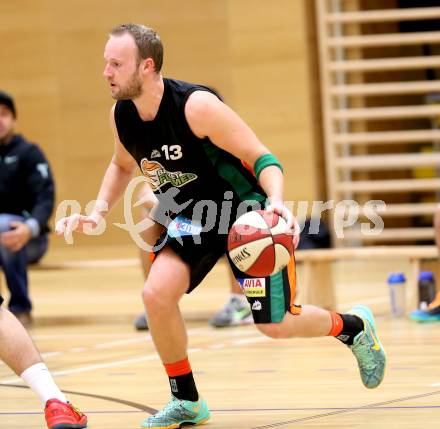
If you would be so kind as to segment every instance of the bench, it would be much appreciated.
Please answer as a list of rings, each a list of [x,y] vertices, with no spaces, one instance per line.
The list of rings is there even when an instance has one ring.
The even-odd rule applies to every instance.
[[[303,265],[303,277],[300,285],[303,302],[334,310],[336,309],[336,302],[335,289],[332,277],[332,266],[335,261],[342,261],[365,260],[371,261],[405,259],[411,264],[411,272],[407,279],[406,288],[406,298],[407,312],[418,307],[418,275],[421,269],[428,269],[434,272],[438,279],[438,252],[436,246],[415,246],[376,246],[356,248],[343,248],[300,250],[295,252],[296,261]]]

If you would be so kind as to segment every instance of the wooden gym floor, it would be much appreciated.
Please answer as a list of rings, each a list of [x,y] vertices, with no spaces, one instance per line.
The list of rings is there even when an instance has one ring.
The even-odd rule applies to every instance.
[[[426,425],[437,427],[440,423],[440,323],[421,325],[406,319],[392,319],[388,313],[388,299],[385,281],[388,272],[398,269],[408,270],[403,261],[395,266],[365,263],[340,263],[335,268],[339,309],[347,310],[353,302],[365,302],[376,312],[379,331],[388,354],[389,363],[384,383],[376,390],[366,390],[361,383],[354,358],[338,341],[330,338],[275,341],[262,336],[251,326],[217,330],[208,326],[207,320],[224,302],[228,295],[226,266],[220,263],[195,293],[183,299],[182,305],[190,335],[190,358],[199,389],[209,404],[213,416],[205,428],[257,429],[270,428],[385,428],[412,429]],[[140,290],[142,278],[133,247],[119,249],[66,247],[50,253],[45,260],[46,269],[32,270],[31,277],[36,323],[30,332],[61,388],[67,392],[72,402],[88,414],[90,429],[137,429],[143,418],[163,406],[169,397],[167,380],[148,334],[133,331],[132,320],[141,311]],[[46,428],[38,400],[5,365],[0,363],[0,429]],[[57,268],[58,261],[69,261],[70,267]],[[80,262],[87,259],[94,262],[88,264]]]

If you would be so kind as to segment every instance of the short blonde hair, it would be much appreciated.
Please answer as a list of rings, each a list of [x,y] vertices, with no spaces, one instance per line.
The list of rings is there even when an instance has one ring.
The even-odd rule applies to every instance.
[[[152,58],[154,62],[156,72],[160,72],[163,62],[163,46],[159,36],[155,30],[140,24],[126,23],[113,28],[110,32],[110,35],[120,35],[126,33],[130,34],[133,38],[138,49],[138,65],[143,59]]]

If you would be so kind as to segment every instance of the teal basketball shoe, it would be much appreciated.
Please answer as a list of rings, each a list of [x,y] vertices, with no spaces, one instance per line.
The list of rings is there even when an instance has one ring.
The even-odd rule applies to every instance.
[[[348,312],[359,317],[364,321],[364,330],[357,335],[354,339],[353,344],[349,347],[356,358],[358,363],[361,379],[366,388],[376,388],[383,381],[386,364],[386,354],[377,334],[373,315],[371,311],[368,307],[360,305],[356,305]]]
[[[180,400],[172,395],[171,399],[165,407],[156,414],[145,419],[141,425],[143,428],[156,429],[175,429],[187,426],[199,425],[205,423],[210,417],[210,413],[205,400],[201,398],[197,401]]]

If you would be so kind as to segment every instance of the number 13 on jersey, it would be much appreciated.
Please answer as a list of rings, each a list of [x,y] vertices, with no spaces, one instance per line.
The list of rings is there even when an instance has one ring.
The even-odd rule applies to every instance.
[[[183,156],[180,145],[175,145],[167,146],[169,145],[164,145],[160,148],[164,153],[166,159],[169,160],[175,160],[179,159]]]

